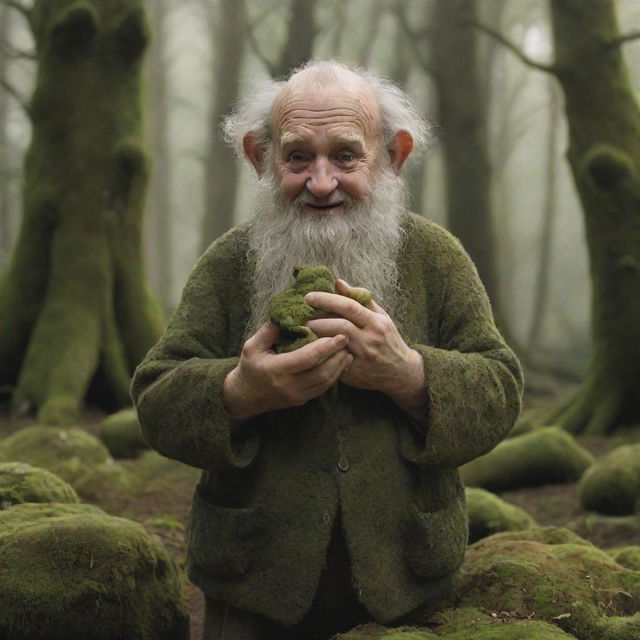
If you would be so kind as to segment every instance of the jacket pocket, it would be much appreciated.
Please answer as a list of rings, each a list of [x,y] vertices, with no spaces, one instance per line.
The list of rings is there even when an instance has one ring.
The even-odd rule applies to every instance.
[[[454,571],[462,564],[468,540],[468,523],[464,500],[456,497],[444,508],[429,512],[419,510],[412,504],[408,525],[406,529],[405,558],[410,569],[421,578],[436,580]]]
[[[215,505],[199,495],[195,492],[187,530],[187,549],[192,560],[201,569],[219,578],[237,578],[248,574],[251,561],[251,552],[255,542],[255,536],[260,532],[260,511],[256,508],[234,508]]]

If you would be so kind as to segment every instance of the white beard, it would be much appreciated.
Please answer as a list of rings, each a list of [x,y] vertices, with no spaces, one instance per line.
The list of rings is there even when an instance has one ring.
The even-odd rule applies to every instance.
[[[372,294],[374,299],[397,322],[402,298],[399,291],[397,257],[404,239],[404,233],[400,225],[402,213],[406,210],[407,193],[403,181],[389,170],[380,169],[374,180],[374,185],[369,195],[362,199],[351,199],[343,193],[339,194],[345,203],[343,212],[331,215],[316,215],[304,210],[304,194],[292,202],[284,199],[273,174],[263,176],[257,181],[254,208],[255,213],[249,236],[249,255],[254,267],[252,286],[251,315],[247,328],[246,337],[251,336],[266,319],[266,307],[272,296],[293,283],[293,268],[298,265],[324,265],[330,267],[337,278],[342,278],[351,286],[366,287]]]

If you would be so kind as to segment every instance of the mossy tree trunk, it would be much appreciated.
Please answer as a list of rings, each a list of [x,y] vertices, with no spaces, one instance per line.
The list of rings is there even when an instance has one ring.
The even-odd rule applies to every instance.
[[[640,109],[635,98],[621,50],[622,39],[617,25],[614,0],[551,0],[550,5],[556,54],[553,70],[563,90],[569,127],[568,158],[584,212],[592,282],[592,357],[588,374],[580,392],[559,417],[559,424],[572,432],[603,434],[620,425],[640,422]]]
[[[491,301],[498,322],[504,330],[503,315],[501,311],[496,263],[496,244],[491,202],[491,171],[486,133],[486,89],[483,89],[478,71],[477,40],[474,27],[476,8],[475,0],[436,0],[432,20],[430,56],[431,69],[437,90],[437,119],[442,128],[442,144],[446,173],[447,226],[462,242],[474,261]]]
[[[141,217],[147,170],[141,143],[140,66],[148,35],[141,0],[36,0],[30,16],[38,53],[38,77],[30,109],[33,126],[32,142],[26,157],[23,222],[8,269],[0,286],[0,385],[13,385],[12,404],[17,411],[36,413],[39,421],[51,424],[68,424],[76,420],[83,401],[90,389],[94,399],[109,409],[127,405],[130,373],[162,331],[162,318],[144,283],[141,245]]]

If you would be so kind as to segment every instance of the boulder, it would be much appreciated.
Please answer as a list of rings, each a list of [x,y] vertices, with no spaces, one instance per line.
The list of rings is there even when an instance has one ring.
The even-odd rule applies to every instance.
[[[73,486],[80,496],[87,499],[94,499],[106,490],[124,491],[129,487],[129,480],[125,470],[113,460],[105,446],[95,437],[81,429],[35,425],[25,428],[13,434],[0,443],[0,460],[23,462],[49,470]]]
[[[569,433],[556,427],[541,427],[530,432],[511,438],[500,443],[490,452],[461,467],[461,476],[466,485],[480,487],[493,491],[499,491],[547,484],[576,482],[594,461],[592,454],[578,443]]]
[[[502,499],[496,495],[483,489],[466,487],[465,492],[469,523],[469,543],[474,542],[482,538],[501,531],[530,529],[538,525],[533,518],[524,510]]]
[[[137,458],[142,451],[150,447],[143,437],[136,412],[133,408],[122,410],[111,415],[102,421],[100,430],[98,434],[100,439],[105,445],[114,458]]]
[[[64,503],[78,503],[79,499],[74,489],[59,477],[48,471],[25,463],[15,462],[0,463],[0,509],[4,509],[15,504],[28,502],[41,503],[51,502]]]
[[[617,640],[620,628],[627,633],[637,625],[636,613],[640,610],[640,572],[625,569],[604,552],[568,530],[545,527],[526,531],[499,533],[481,540],[468,548],[465,562],[457,579],[456,590],[458,606],[479,607],[489,611],[506,612],[516,618],[534,618],[555,624],[580,640],[600,640],[604,637]],[[619,636],[629,640],[640,636]],[[614,613],[619,617],[609,618]]]
[[[598,460],[587,471],[581,479],[579,486],[579,495],[582,506],[586,509],[609,515],[628,515],[633,513],[637,502],[640,498],[640,444],[628,444],[617,447]]]
[[[0,606],[0,637],[15,640],[155,640],[188,640],[188,620],[182,605],[179,575],[168,554],[157,539],[148,535],[141,525],[125,519],[109,516],[96,507],[78,504],[17,504],[0,512],[0,572],[2,576]]]

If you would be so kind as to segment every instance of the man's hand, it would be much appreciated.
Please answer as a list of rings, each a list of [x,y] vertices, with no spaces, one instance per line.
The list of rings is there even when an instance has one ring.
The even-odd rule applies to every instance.
[[[339,377],[342,382],[358,388],[380,391],[386,394],[415,419],[422,422],[426,416],[426,387],[423,362],[419,353],[409,347],[404,341],[390,316],[373,300],[367,308],[347,297],[352,288],[344,280],[338,280],[335,287],[340,295],[321,292],[313,292],[305,296],[305,301],[312,306],[334,316],[310,321],[306,324],[318,337],[332,337],[343,335],[349,338],[347,349],[353,356],[353,362],[345,367]]]
[[[271,348],[280,331],[279,325],[267,322],[244,345],[238,366],[229,373],[224,382],[224,396],[227,409],[235,419],[242,420],[264,412],[302,405],[311,399],[321,395],[334,384],[346,367],[352,363],[354,357],[345,349],[349,339],[340,333],[319,339],[293,352],[277,354]]]

